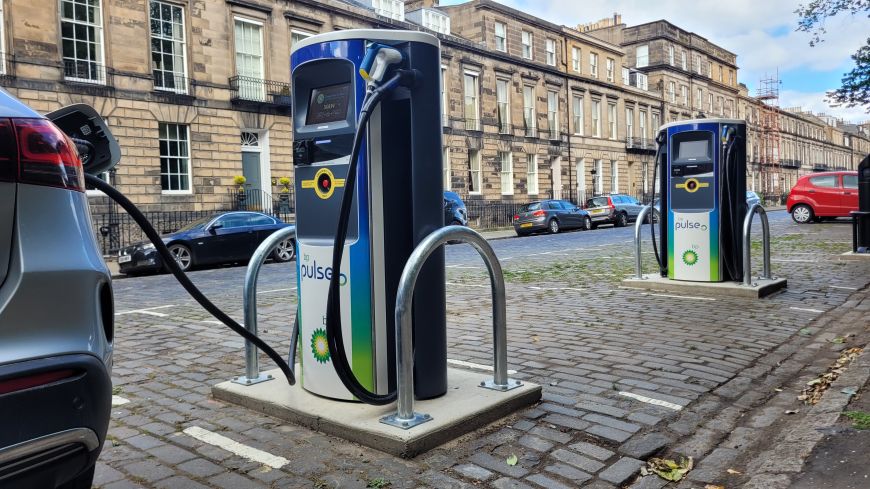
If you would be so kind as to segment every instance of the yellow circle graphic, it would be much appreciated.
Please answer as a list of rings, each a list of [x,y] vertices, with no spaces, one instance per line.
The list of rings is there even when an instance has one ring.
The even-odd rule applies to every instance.
[[[692,193],[697,192],[700,188],[708,186],[700,183],[697,179],[693,178],[688,178],[682,186],[687,192]]]
[[[335,185],[336,180],[333,173],[327,168],[322,168],[316,172],[314,177],[315,187],[314,185],[315,193],[322,199],[328,199],[333,195],[336,184]]]

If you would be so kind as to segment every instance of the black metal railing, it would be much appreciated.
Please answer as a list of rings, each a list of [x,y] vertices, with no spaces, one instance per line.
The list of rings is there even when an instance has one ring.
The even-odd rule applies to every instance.
[[[527,205],[530,201],[523,202],[505,201],[481,200],[476,199],[465,201],[470,226],[481,230],[507,228],[512,226],[513,216],[517,214],[523,206]]]
[[[802,160],[798,159],[782,159],[781,161],[781,165],[782,167],[791,168],[799,168],[801,165]]]
[[[95,229],[95,233],[104,255],[116,253],[122,248],[138,242],[147,240],[145,234],[130,216],[123,212],[107,212],[105,213],[92,213],[92,221]],[[174,232],[195,221],[212,216],[222,211],[216,210],[207,211],[162,211],[144,212],[145,216],[155,229],[162,234]]]
[[[292,186],[288,191],[275,194],[256,188],[247,188],[243,191],[235,188],[228,189],[228,194],[230,202],[230,207],[234,210],[244,210],[260,212],[272,215],[287,215],[295,213],[295,200],[293,196]]]
[[[85,60],[63,59],[64,80],[69,83],[74,83],[111,86],[111,73],[106,66],[90,61]]]
[[[556,129],[543,128],[540,129],[539,138],[546,139],[552,141],[557,141],[561,140],[561,135],[560,131]]]
[[[154,84],[154,90],[158,92],[180,96],[187,96],[191,97],[195,96],[195,84],[192,78],[186,77],[180,74],[166,71],[154,70],[152,75]]]
[[[464,126],[465,130],[470,131],[482,131],[481,119],[476,118],[464,118]]]
[[[292,101],[289,83],[244,76],[235,76],[228,79],[231,93],[231,100],[234,102],[252,102],[268,104],[284,107],[291,107]]]
[[[656,148],[656,144],[654,140],[650,138],[634,137],[627,137],[625,141],[626,149],[632,150],[643,151],[655,151]]]

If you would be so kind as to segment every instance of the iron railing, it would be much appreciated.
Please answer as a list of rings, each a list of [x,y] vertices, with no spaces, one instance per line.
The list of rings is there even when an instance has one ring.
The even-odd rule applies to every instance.
[[[231,101],[239,103],[244,102],[252,102],[269,104],[282,107],[291,107],[292,101],[289,83],[237,75],[228,79],[231,93]]]
[[[129,215],[123,212],[106,212],[104,213],[92,213],[92,220],[101,251],[104,255],[115,254],[122,248],[138,242],[148,240],[141,229]],[[177,231],[183,227],[197,220],[212,216],[222,211],[216,210],[206,211],[156,211],[144,212],[147,219],[159,233],[165,234]]]
[[[654,152],[656,149],[656,144],[654,140],[650,138],[634,137],[627,137],[625,141],[626,149],[633,150],[647,151]]]
[[[528,204],[532,200],[523,202],[505,201],[475,200],[465,200],[468,216],[470,226],[481,230],[505,228],[512,226],[513,216],[517,214],[522,207]]]
[[[92,61],[83,60],[63,59],[64,80],[69,83],[75,83],[96,85],[111,86],[111,73],[106,66]]]
[[[180,96],[195,96],[194,90],[195,84],[193,79],[178,73],[170,72],[159,70],[154,70],[152,74],[155,91],[167,94],[172,94]]]
[[[243,210],[261,212],[279,217],[290,215],[295,212],[295,202],[291,188],[287,193],[273,194],[258,188],[247,188],[242,191],[235,188],[227,189],[232,210]]]

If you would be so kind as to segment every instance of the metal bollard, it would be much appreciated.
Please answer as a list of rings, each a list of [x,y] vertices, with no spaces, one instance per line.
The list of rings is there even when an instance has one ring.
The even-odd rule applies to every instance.
[[[501,266],[491,246],[481,235],[472,229],[461,226],[448,226],[434,231],[419,244],[409,258],[401,276],[397,293],[395,317],[396,328],[397,412],[379,419],[383,423],[405,429],[424,423],[432,419],[429,415],[414,412],[413,371],[412,307],[414,290],[417,278],[424,264],[432,252],[449,241],[458,241],[471,244],[483,258],[490,276],[493,308],[494,374],[492,380],[481,382],[481,387],[505,391],[521,386],[521,382],[508,378],[507,371],[506,296]]]
[[[636,271],[635,278],[640,280],[644,278],[642,271],[642,248],[641,244],[642,242],[641,233],[645,218],[649,212],[651,215],[650,219],[654,219],[654,214],[651,213],[652,206],[651,204],[644,207],[638,215],[635,225],[635,244],[636,266]]]
[[[255,251],[250,260],[246,272],[243,296],[244,324],[247,330],[253,334],[257,335],[256,287],[261,267],[277,244],[287,239],[293,239],[296,235],[295,226],[290,226],[276,231],[264,240]],[[252,385],[273,379],[272,375],[264,375],[259,373],[258,351],[251,342],[245,341],[245,354],[246,372],[244,376],[234,378],[232,382],[243,385]]]
[[[764,209],[760,204],[753,204],[749,209],[744,220],[743,231],[743,271],[744,275],[743,284],[747,286],[752,286],[751,245],[751,227],[754,216],[757,212],[761,218],[762,226],[763,260],[763,272],[760,278],[765,279],[772,279],[770,255],[770,235],[768,218]]]

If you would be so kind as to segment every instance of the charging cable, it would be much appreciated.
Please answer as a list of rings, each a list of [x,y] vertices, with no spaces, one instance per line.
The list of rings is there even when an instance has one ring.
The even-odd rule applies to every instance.
[[[294,385],[296,381],[294,372],[290,365],[273,349],[256,335],[247,330],[212,303],[194,284],[176,262],[158,233],[139,209],[128,199],[111,185],[91,174],[85,174],[86,184],[102,192],[121,206],[142,229],[161,257],[164,265],[188,293],[192,297],[207,311],[237,334],[254,344],[257,348],[263,352],[279,367],[290,385]],[[294,351],[289,356],[293,357]]]
[[[661,275],[667,273],[666,265],[664,262],[664,248],[659,252],[655,230],[655,209],[654,204],[656,193],[656,177],[659,171],[659,166],[663,164],[662,158],[665,152],[665,138],[659,137],[660,141],[657,140],[658,146],[655,158],[653,178],[653,189],[649,222],[654,254],[659,266]],[[663,216],[665,211],[666,199],[665,195],[661,195],[659,206],[659,221],[660,225],[664,226],[665,220]],[[664,172],[662,172],[662,182],[665,177]]]

